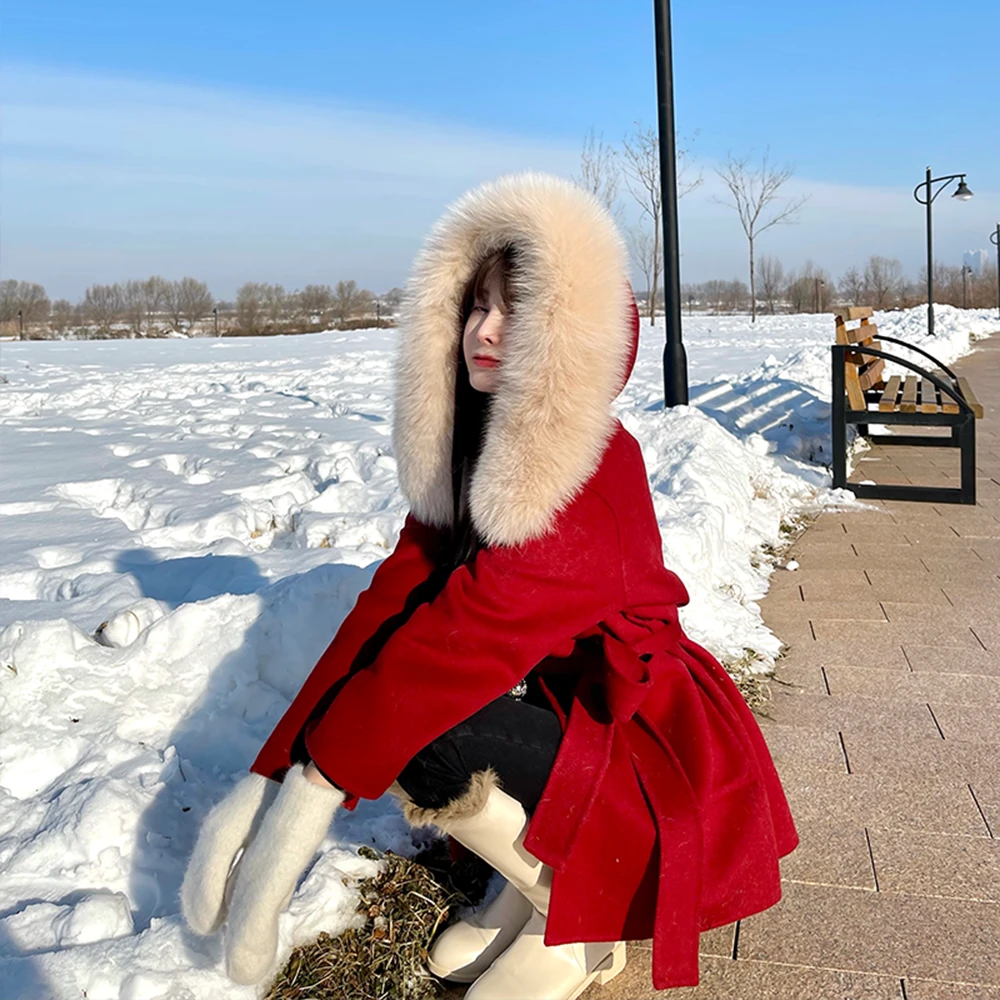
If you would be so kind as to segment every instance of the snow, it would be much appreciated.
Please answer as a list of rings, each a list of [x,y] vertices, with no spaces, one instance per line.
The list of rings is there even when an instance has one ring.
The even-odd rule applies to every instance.
[[[221,941],[189,934],[179,916],[176,894],[201,820],[245,770],[397,536],[405,514],[389,438],[394,330],[370,330],[283,338],[3,344],[0,519],[0,998],[49,1000],[179,1000],[256,997],[264,990],[229,983],[221,963]],[[755,657],[758,670],[769,666],[781,643],[762,623],[756,602],[766,591],[785,530],[803,514],[851,497],[828,491],[830,316],[685,317],[692,406],[663,411],[662,330],[644,327],[635,373],[615,407],[643,447],[667,564],[684,578],[693,601],[682,613],[687,632],[727,662]],[[341,814],[282,920],[279,960],[323,929],[336,933],[354,921],[354,880],[374,870],[355,850],[363,843],[412,855],[427,833],[411,832],[388,797]],[[988,313],[939,307],[933,351],[949,362],[997,326]],[[882,332],[923,344],[924,309],[878,315]]]

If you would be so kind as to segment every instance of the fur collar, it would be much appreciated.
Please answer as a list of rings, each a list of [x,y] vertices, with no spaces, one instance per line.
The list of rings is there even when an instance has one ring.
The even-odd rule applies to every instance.
[[[503,360],[480,458],[470,485],[469,506],[473,526],[487,545],[514,545],[545,534],[556,517],[595,472],[614,426],[610,405],[625,384],[634,359],[637,331],[627,275],[627,253],[613,220],[592,195],[568,181],[544,174],[511,175],[474,189],[452,205],[435,226],[415,262],[408,288],[396,365],[393,441],[401,488],[416,519],[437,527],[450,527],[453,515],[451,460],[454,389],[460,340],[460,296],[477,263],[490,251],[511,242],[519,247],[523,264],[518,283],[518,309],[507,321]]]

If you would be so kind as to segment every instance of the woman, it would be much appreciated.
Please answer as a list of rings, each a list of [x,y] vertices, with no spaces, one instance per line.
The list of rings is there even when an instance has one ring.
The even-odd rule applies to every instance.
[[[781,898],[778,863],[799,841],[776,771],[754,717],[721,665],[682,633],[676,610],[688,600],[684,585],[665,565],[640,447],[610,412],[636,358],[639,321],[626,279],[627,258],[613,221],[590,194],[559,179],[527,173],[482,186],[459,200],[436,226],[415,265],[397,368],[394,443],[400,482],[411,508],[395,550],[382,564],[240,785],[206,819],[182,889],[183,911],[193,929],[208,933],[228,915],[227,965],[233,979],[256,982],[273,963],[277,918],[328,828],[334,809],[393,790],[412,824],[433,824],[500,870],[509,884],[485,912],[445,930],[430,952],[433,972],[473,984],[468,998],[567,1000],[622,970],[625,940],[653,938],[653,982],[656,989],[698,984],[698,933],[767,909]],[[249,842],[239,867],[227,880],[231,858]]]

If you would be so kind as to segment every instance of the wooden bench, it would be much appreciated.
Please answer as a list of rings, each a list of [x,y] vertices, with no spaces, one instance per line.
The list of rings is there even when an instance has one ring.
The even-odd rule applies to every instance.
[[[983,417],[983,410],[966,379],[961,378],[925,350],[888,336],[877,338],[877,325],[871,321],[872,308],[853,306],[836,308],[836,342],[832,347],[832,438],[834,487],[851,489],[859,498],[910,500],[971,504],[976,503],[975,420]],[[850,423],[873,444],[942,447],[958,447],[961,452],[961,486],[956,488],[846,483],[847,427]],[[951,428],[951,435],[915,434],[869,434],[869,424]],[[897,344],[934,362],[934,371],[923,369],[910,360],[882,350],[883,343]],[[913,373],[883,378],[887,359]]]

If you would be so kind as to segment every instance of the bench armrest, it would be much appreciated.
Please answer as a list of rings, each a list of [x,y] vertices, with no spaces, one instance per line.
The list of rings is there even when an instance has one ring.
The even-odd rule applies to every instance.
[[[936,366],[948,374],[953,381],[957,383],[957,378],[954,373],[938,359],[926,351],[920,348],[898,339],[888,336],[880,335],[880,341],[898,344],[922,355],[935,363]]]
[[[962,394],[929,372],[913,363],[896,355],[867,347],[860,347],[856,345],[849,345],[833,344],[831,348],[836,359],[839,354],[839,360],[841,364],[846,364],[846,355],[848,351],[881,358],[895,362],[927,379],[959,404],[960,409],[975,416],[974,411]],[[878,423],[877,419],[872,419],[872,423]],[[890,338],[881,338],[885,340]]]

